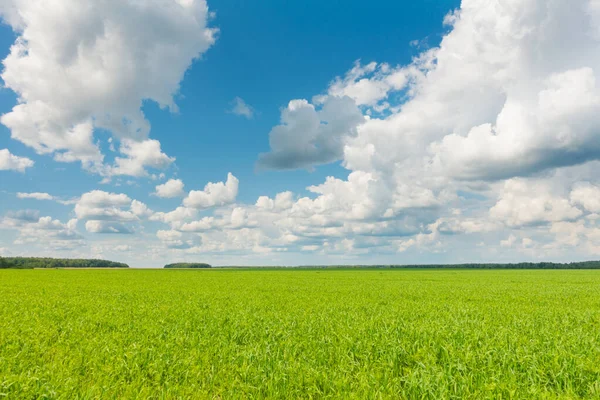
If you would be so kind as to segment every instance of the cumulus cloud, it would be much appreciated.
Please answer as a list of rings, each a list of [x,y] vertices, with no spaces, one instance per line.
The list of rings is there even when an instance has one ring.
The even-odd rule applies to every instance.
[[[400,68],[396,69],[391,68],[387,63],[379,64],[374,61],[363,66],[358,59],[352,69],[348,71],[343,78],[337,77],[329,86],[327,93],[330,96],[342,97],[347,96],[353,99],[357,105],[373,107],[374,111],[382,111],[389,107],[389,103],[382,103],[382,100],[386,99],[391,91],[397,91],[403,89],[407,85],[410,78],[408,72]],[[317,96],[318,101],[324,101],[328,96]]]
[[[600,187],[589,182],[578,182],[574,187],[570,194],[570,199],[571,203],[581,207],[589,212],[596,213],[600,213]]]
[[[233,101],[233,106],[230,112],[236,115],[242,116],[248,119],[252,119],[254,116],[254,109],[241,98],[237,96]]]
[[[281,113],[281,124],[273,128],[269,135],[269,140],[271,149],[270,153],[264,153],[259,156],[258,167],[268,169],[287,169],[310,168],[316,165],[329,163],[341,159],[346,138],[355,136],[357,132],[357,126],[364,121],[364,117],[352,99],[348,97],[332,97],[326,99],[321,107],[317,108],[304,99],[290,101],[288,105]]]
[[[305,168],[339,159],[349,171],[348,179],[328,178],[325,183],[307,188],[317,196],[296,199],[289,214],[281,211],[275,222],[282,236],[295,237],[298,244],[310,236],[331,249],[358,242],[367,231],[372,235],[409,233],[412,237],[389,244],[403,251],[413,247],[442,245],[451,235],[512,230],[547,230],[559,224],[577,224],[583,217],[592,228],[595,209],[596,181],[587,186],[577,183],[586,175],[584,167],[600,158],[600,89],[598,83],[600,36],[598,7],[590,0],[567,2],[532,0],[513,2],[510,7],[490,7],[486,2],[463,0],[460,9],[448,15],[443,22],[450,27],[439,46],[424,51],[408,65],[393,67],[384,63],[356,63],[348,73],[333,80],[324,94],[314,96],[312,104],[305,100],[293,100],[282,112],[282,123],[270,132],[271,152],[261,155],[258,166],[270,168]],[[332,123],[323,115],[327,102],[347,99],[345,110],[357,109],[366,116],[354,120],[354,113],[337,113],[340,122]],[[265,213],[274,208],[273,201],[263,195],[249,211]],[[521,248],[534,248],[539,241],[525,236],[519,241]],[[338,125],[349,129],[321,132]],[[465,212],[452,217],[455,209]],[[341,244],[342,236],[351,241]],[[308,249],[316,245],[302,243]],[[329,139],[335,144],[322,144]]]
[[[157,238],[168,248],[173,249],[189,249],[200,245],[201,241],[200,237],[183,233],[175,230],[159,230],[156,234]]]
[[[120,151],[126,157],[117,157],[115,160],[115,166],[110,169],[109,175],[126,175],[138,177],[148,175],[146,168],[164,169],[176,159],[168,156],[162,152],[160,142],[156,140],[148,139],[141,141],[124,140],[121,144]]]
[[[428,106],[434,123],[423,120],[423,134],[434,127],[430,150],[435,164],[448,175],[470,179],[501,179],[532,174],[544,170],[583,163],[600,155],[597,131],[599,102],[597,76],[600,60],[597,56],[598,38],[594,33],[599,17],[589,12],[591,1],[583,0],[568,3],[535,1],[516,2],[513,7],[501,7],[491,10],[473,1],[466,1],[452,19],[452,29],[435,52],[436,64],[416,86],[415,95],[408,105]],[[417,111],[403,105],[404,110]]]
[[[272,211],[273,210],[280,211],[292,208],[294,197],[293,192],[287,191],[276,194],[275,198],[273,200],[267,196],[261,196],[257,199],[256,206],[259,209]]]
[[[155,191],[155,195],[162,198],[166,198],[181,197],[185,195],[184,188],[184,184],[182,180],[178,179],[169,179],[166,183],[156,186]]]
[[[571,204],[568,199],[553,193],[551,188],[547,183],[526,181],[519,179],[513,179],[506,181],[502,194],[497,203],[490,210],[490,216],[494,219],[503,222],[509,226],[516,227],[527,225],[534,225],[544,223],[574,220],[582,215],[582,211]]]
[[[455,133],[444,137],[441,142],[431,146],[436,162],[456,176],[470,179],[477,178],[488,178],[495,179],[527,175],[547,169],[583,163],[600,155],[600,140],[597,133],[598,127],[597,115],[600,111],[600,92],[596,82],[595,72],[592,68],[584,67],[550,75],[542,84],[538,92],[531,93],[532,99],[518,99],[508,97],[494,124],[489,123],[473,127],[465,136]]]
[[[202,219],[181,224],[179,224],[179,230],[186,232],[198,232],[207,231],[217,227],[216,220],[214,217],[204,217]]]
[[[139,218],[145,218],[150,216],[153,215],[153,211],[144,203],[140,201],[136,200],[132,200],[130,208],[132,213],[138,217]]]
[[[135,232],[130,228],[124,224],[118,222],[112,221],[108,221],[92,220],[86,222],[85,227],[87,232],[93,233],[108,234],[131,234]]]
[[[2,149],[0,152],[0,170],[14,170],[20,172],[25,172],[26,169],[32,167],[35,163],[30,159],[25,157],[21,157],[11,154],[8,149]]]
[[[228,174],[226,182],[219,182],[215,183],[209,182],[202,191],[191,190],[183,202],[184,206],[197,209],[202,209],[229,204],[234,202],[238,193],[239,180],[235,176],[228,172]]]
[[[87,231],[91,233],[133,233],[134,230],[131,224],[148,218],[153,215],[153,211],[148,208],[146,204],[137,200],[133,200],[124,194],[111,193],[99,190],[95,190],[83,194],[77,202],[74,209],[76,215],[78,219],[87,221],[85,225]]]
[[[120,194],[110,193],[99,190],[94,190],[83,194],[75,206],[75,213],[79,219],[101,219],[105,217],[111,218],[116,217],[128,220],[134,220],[135,216],[131,211],[122,211],[121,207],[131,205],[131,200],[126,194]]]
[[[8,212],[0,223],[0,227],[17,230],[18,235],[12,244],[17,245],[27,245],[30,249],[38,245],[45,250],[50,249],[54,250],[67,249],[71,250],[85,244],[85,241],[77,230],[77,219],[72,219],[65,223],[62,222],[49,216],[41,216],[38,210],[22,210],[14,212]]]
[[[209,13],[205,0],[166,0],[102,2],[87,0],[53,0],[42,4],[25,0],[7,0],[0,3],[0,17],[17,33],[17,39],[3,62],[4,68],[1,77],[5,85],[19,95],[19,104],[0,118],[1,122],[10,129],[12,138],[31,147],[40,154],[53,154],[56,160],[66,162],[81,161],[84,167],[105,174],[143,175],[143,167],[162,167],[170,162],[169,158],[160,152],[160,146],[148,140],[150,125],[141,111],[143,100],[153,100],[164,108],[177,109],[173,99],[188,66],[214,43],[216,30],[206,26]],[[104,159],[94,134],[95,129],[104,129],[122,141],[121,151],[124,155],[114,168],[107,170],[102,164]]]
[[[150,221],[159,221],[179,227],[186,221],[193,219],[197,216],[198,212],[195,208],[183,207],[181,206],[172,211],[168,212],[157,212],[150,216]]]

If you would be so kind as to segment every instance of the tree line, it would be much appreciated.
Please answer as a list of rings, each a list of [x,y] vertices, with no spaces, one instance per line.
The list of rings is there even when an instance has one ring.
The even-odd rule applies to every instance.
[[[265,267],[263,268],[278,269],[282,268],[293,269],[600,269],[600,261],[587,261],[583,262],[560,263],[548,262],[532,262],[510,263],[475,263],[453,264],[397,264],[365,265],[310,265],[283,267]],[[239,267],[231,266],[228,268],[245,268],[240,266]]]
[[[0,257],[0,269],[23,269],[46,268],[129,268],[128,264],[98,259],[73,259],[51,258],[23,257]]]
[[[390,265],[389,268],[398,268],[415,269],[419,268],[423,269],[432,268],[477,269],[600,269],[600,261],[587,261],[583,262],[560,263],[548,262],[532,262],[510,263],[477,263],[455,264],[441,265],[437,264],[419,265]]]
[[[166,268],[189,268],[194,269],[207,268],[211,268],[213,267],[209,264],[205,263],[171,263],[173,264],[168,264],[163,267]]]

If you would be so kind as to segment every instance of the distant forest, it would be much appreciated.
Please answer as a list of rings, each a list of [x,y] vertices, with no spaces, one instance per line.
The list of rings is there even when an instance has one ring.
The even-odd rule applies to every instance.
[[[545,262],[533,263],[529,262],[515,263],[477,263],[455,264],[424,264],[402,265],[311,265],[292,267],[260,267],[262,269],[600,269],[600,261],[588,261],[584,262],[560,263]],[[0,269],[22,269],[45,268],[130,268],[127,264],[105,260],[95,259],[67,259],[23,257],[0,257]],[[167,269],[203,269],[214,268],[208,263],[173,263],[163,266]],[[259,267],[230,266],[229,266],[226,268],[255,269]]]
[[[22,269],[45,268],[129,268],[128,264],[98,259],[68,259],[46,258],[20,257],[9,257],[11,258],[0,257],[0,269]]]
[[[336,269],[426,269],[600,269],[600,261],[586,261],[584,262],[560,263],[545,262],[531,263],[533,262],[511,263],[476,263],[454,264],[435,264],[379,265],[361,265],[311,266],[307,265],[294,268],[315,269],[313,268]]]
[[[492,263],[475,263],[463,264],[441,265],[413,265],[389,266],[392,268],[422,268],[445,268],[468,269],[600,269],[600,261],[587,261],[583,262],[561,263],[543,262],[533,263],[529,262],[500,264]]]
[[[203,263],[171,263],[173,264],[168,264],[163,267],[166,268],[189,268],[194,269],[207,268],[211,268],[213,267],[209,264]]]

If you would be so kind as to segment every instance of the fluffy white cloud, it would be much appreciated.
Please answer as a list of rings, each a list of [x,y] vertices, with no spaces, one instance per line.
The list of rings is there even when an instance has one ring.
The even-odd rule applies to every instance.
[[[531,0],[515,2],[512,7],[491,7],[481,2],[464,0],[460,10],[447,19],[452,29],[443,39],[439,47],[424,52],[409,66],[387,69],[407,79],[402,94],[406,101],[384,118],[373,118],[358,128],[358,135],[346,141],[344,165],[353,170],[378,171],[400,175],[402,170],[409,171],[419,179],[436,175],[443,179],[496,179],[530,175],[537,172],[582,163],[599,157],[597,134],[598,94],[597,75],[600,59],[597,55],[598,36],[590,33],[596,30],[598,15],[589,12],[591,2],[587,0],[565,3]],[[333,87],[351,87],[356,78],[375,71],[376,65],[356,66],[348,75],[353,78],[338,79]],[[368,78],[372,87],[385,80],[386,72]],[[353,96],[359,103],[368,103],[365,96]],[[382,91],[374,99],[384,96]],[[393,86],[386,95],[396,90]]]
[[[181,224],[179,228],[181,231],[188,232],[198,232],[211,230],[217,226],[216,221],[214,217],[205,217],[201,219]]]
[[[600,158],[600,88],[598,84],[600,36],[598,7],[590,0],[570,2],[522,0],[505,7],[490,7],[486,2],[463,0],[461,9],[448,15],[444,22],[450,26],[439,47],[425,51],[406,66],[392,67],[384,63],[358,63],[344,76],[333,80],[325,95],[316,96],[311,104],[305,100],[293,100],[282,113],[282,124],[270,131],[271,152],[259,157],[259,166],[275,168],[308,167],[339,159],[350,172],[347,180],[328,178],[324,184],[308,187],[317,197],[305,197],[294,202],[291,213],[280,211],[262,222],[278,226],[280,236],[292,237],[306,249],[317,245],[303,242],[308,238],[318,239],[324,249],[355,249],[365,235],[380,235],[379,243],[387,243],[382,235],[411,236],[388,244],[402,250],[427,245],[433,252],[453,235],[475,233],[482,236],[494,231],[529,230],[539,236],[557,224],[575,224],[585,217],[590,230],[595,221],[591,219],[598,208],[594,201],[596,186],[578,186],[577,181],[596,177],[575,166],[586,166]],[[331,125],[316,106],[343,97],[353,100],[345,110],[358,106],[366,116],[362,121],[353,123],[353,114],[338,113],[340,126],[352,127],[353,133],[320,133],[321,125]],[[274,209],[273,200],[263,196],[247,211],[265,214]],[[521,249],[532,249],[547,238],[522,236],[518,240]],[[321,136],[336,141],[334,146],[323,145]]]
[[[110,193],[104,191],[98,190],[93,190],[82,195],[78,203],[79,204],[91,206],[96,206],[100,207],[105,206],[123,206],[128,204],[131,200],[128,196],[124,194],[120,194]]]
[[[110,193],[98,190],[95,190],[82,195],[76,204],[74,210],[78,219],[87,221],[85,225],[87,231],[91,233],[133,233],[134,230],[130,223],[141,221],[155,214],[144,203],[137,200],[131,200],[128,195],[122,194]]]
[[[152,210],[148,208],[146,204],[142,202],[137,200],[132,200],[130,208],[132,213],[138,217],[142,218],[148,217],[154,214]]]
[[[230,112],[236,115],[243,116],[247,118],[248,119],[250,119],[254,117],[254,109],[249,105],[241,98],[240,97],[236,97],[233,102],[233,106]]]
[[[490,214],[493,219],[503,222],[509,226],[516,227],[527,225],[534,225],[542,223],[555,222],[573,220],[581,216],[583,211],[571,205],[568,199],[558,196],[552,192],[552,188],[543,182],[534,182],[517,179],[506,180],[502,194],[496,205],[490,209]]]
[[[8,149],[2,149],[0,152],[0,170],[13,170],[23,172],[28,168],[32,167],[35,163],[30,159],[25,157],[21,157],[11,154]]]
[[[166,183],[156,186],[155,190],[155,195],[162,198],[166,198],[181,197],[185,195],[184,188],[184,184],[182,180],[178,179],[169,179]]]
[[[600,156],[600,141],[596,132],[600,122],[597,117],[600,113],[600,94],[594,71],[590,66],[549,75],[539,91],[530,94],[531,98],[522,99],[509,96],[494,125],[489,123],[474,127],[464,136],[454,133],[443,138],[442,142],[433,144],[432,150],[435,154],[435,162],[447,171],[459,177],[471,178],[503,178],[529,174],[546,169],[582,163]]]
[[[134,233],[132,229],[124,224],[119,222],[111,221],[91,220],[86,222],[85,227],[87,232],[93,233],[124,234],[130,234]]]
[[[183,202],[184,206],[197,209],[202,209],[229,204],[234,202],[238,193],[239,180],[229,172],[225,183],[221,182],[214,183],[210,182],[206,185],[203,191],[190,191],[188,195]]]
[[[165,168],[173,162],[175,158],[170,157],[161,151],[161,146],[159,141],[149,139],[141,141],[134,141],[126,139],[121,143],[120,152],[127,157],[117,157],[115,160],[115,166],[110,169],[109,175],[127,175],[139,177],[148,175],[146,170],[148,167],[157,169],[161,169]]]
[[[30,249],[36,246],[39,246],[44,249],[61,250],[59,249],[71,250],[84,245],[85,241],[77,230],[77,219],[72,219],[65,223],[62,222],[49,216],[40,217],[38,210],[23,210],[15,212],[10,212],[1,220],[0,227],[18,230],[18,235],[13,244],[17,246],[24,245]]]
[[[122,141],[121,151],[127,156],[118,161],[113,173],[140,176],[144,167],[163,167],[171,160],[160,152],[160,147],[146,142],[151,127],[141,111],[142,102],[150,98],[162,107],[177,110],[173,98],[188,66],[214,43],[216,30],[207,27],[208,11],[205,0],[150,0],[142,3],[132,0],[109,2],[86,0],[53,0],[44,2],[24,0],[5,0],[0,5],[0,16],[19,35],[3,63],[4,67],[1,77],[6,86],[19,94],[19,104],[1,118],[1,122],[10,129],[12,137],[35,149],[39,154],[53,154],[58,161],[81,161],[85,167],[103,173],[108,173],[102,165],[104,159],[94,135],[94,129],[105,129]],[[152,155],[140,155],[147,151]]]
[[[170,212],[157,212],[153,214],[150,218],[150,220],[163,222],[178,227],[182,225],[186,221],[191,220],[197,216],[198,212],[195,208],[179,207],[174,210]]]
[[[185,234],[181,232],[173,230],[160,230],[155,234],[161,242],[168,248],[173,249],[177,249],[181,250],[188,249],[199,246],[201,244],[201,240],[199,236],[193,235]]]
[[[286,191],[287,192],[278,193],[275,197],[275,199],[272,199],[267,196],[260,196],[256,202],[256,206],[258,209],[267,210],[271,211],[272,210],[282,211],[291,208],[293,204],[293,200],[294,196],[292,192]]]
[[[36,192],[30,193],[24,193],[20,192],[16,194],[19,199],[27,199],[46,200],[54,200],[53,196],[47,193]]]
[[[592,184],[588,182],[581,182],[576,184],[570,194],[570,199],[571,203],[582,207],[586,210],[593,213],[600,213],[600,187]]]
[[[361,66],[360,61],[356,61],[354,66],[351,70],[347,72],[344,78],[337,77],[330,85],[328,89],[328,95],[333,96],[342,97],[347,96],[351,98],[359,105],[364,105],[373,107],[377,111],[381,111],[389,107],[389,103],[380,104],[381,101],[387,98],[388,94],[392,91],[397,91],[402,89],[408,84],[409,76],[406,70],[400,69],[393,69],[387,64],[378,64],[374,62]],[[327,96],[320,96],[316,98],[322,102]]]
[[[328,163],[341,159],[345,140],[357,134],[357,126],[364,121],[364,117],[352,99],[348,97],[332,97],[326,99],[320,109],[316,109],[314,105],[305,100],[292,100],[282,112],[281,117],[281,124],[272,129],[269,135],[271,152],[260,155],[258,163],[259,167],[273,169],[285,169],[308,168],[316,165]]]

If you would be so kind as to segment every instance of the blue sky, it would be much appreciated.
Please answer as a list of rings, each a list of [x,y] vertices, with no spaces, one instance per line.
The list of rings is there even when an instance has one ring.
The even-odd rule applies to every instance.
[[[428,38],[432,45],[437,44],[445,30],[441,22],[445,14],[459,5],[459,1],[427,1],[409,5],[386,1],[371,4],[309,1],[300,3],[268,1],[255,4],[239,1],[219,1],[208,4],[215,14],[210,24],[220,29],[215,45],[187,70],[179,93],[174,96],[180,109],[177,114],[162,110],[152,101],[145,101],[144,112],[152,125],[151,136],[160,140],[166,153],[177,157],[175,173],[191,186],[198,187],[209,181],[220,181],[230,170],[246,183],[239,195],[241,201],[254,202],[258,196],[288,190],[301,191],[307,186],[330,175],[343,176],[346,172],[337,165],[324,166],[312,172],[304,170],[287,172],[256,172],[254,168],[258,153],[269,151],[268,132],[279,120],[279,110],[292,98],[309,98],[321,92],[334,77],[345,73],[358,58],[365,62],[384,60],[392,64],[407,64],[419,51],[409,42]],[[53,172],[53,168],[65,168],[75,182],[60,189],[61,195],[78,196],[83,188],[94,188],[96,182],[77,168],[54,162],[47,157],[36,158],[35,152],[23,147],[23,152],[46,167],[38,172],[46,174],[35,177],[35,186],[21,186],[20,191],[37,190],[50,191],[62,177]],[[235,97],[241,97],[256,110],[256,116],[250,120],[228,113]],[[5,57],[16,37],[11,28],[3,25],[0,34],[1,56]],[[0,102],[0,113],[11,111],[16,101],[15,93],[4,88]],[[1,147],[19,146],[10,139],[10,131],[2,125]],[[24,177],[14,174],[3,178],[20,181]]]
[[[216,264],[407,263],[590,259],[600,250],[594,196],[600,192],[593,172],[600,152],[597,142],[597,35],[594,31],[596,14],[590,1],[578,0],[568,10],[559,4],[528,0],[490,10],[474,1],[370,2],[264,2],[180,0],[152,0],[141,6],[130,0],[111,7],[96,1],[47,1],[45,11],[19,0],[0,6],[0,58],[4,59],[0,100],[0,176],[0,249],[2,254],[111,258],[144,268],[182,260],[208,261]]]

